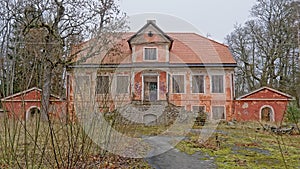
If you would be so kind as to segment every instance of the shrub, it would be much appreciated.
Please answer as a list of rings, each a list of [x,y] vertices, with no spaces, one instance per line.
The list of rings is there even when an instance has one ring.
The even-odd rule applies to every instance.
[[[295,102],[290,102],[292,103],[289,103],[286,113],[286,118],[288,122],[295,123],[295,124],[299,123],[300,119],[300,110]]]

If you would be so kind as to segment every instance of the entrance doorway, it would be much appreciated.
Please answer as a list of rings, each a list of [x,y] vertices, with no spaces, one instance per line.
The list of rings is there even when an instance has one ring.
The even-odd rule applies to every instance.
[[[156,75],[146,75],[148,76],[144,76],[144,101],[157,101],[158,99],[158,76]]]

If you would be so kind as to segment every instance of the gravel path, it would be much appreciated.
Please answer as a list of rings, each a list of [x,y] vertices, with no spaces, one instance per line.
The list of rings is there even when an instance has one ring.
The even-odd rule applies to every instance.
[[[151,157],[146,159],[150,166],[151,166],[156,169],[211,169],[216,168],[215,163],[214,165],[213,159],[206,160],[202,160],[200,159],[207,158],[199,153],[196,153],[192,155],[189,155],[179,151],[176,149],[172,149],[160,155],[159,155]]]
[[[216,168],[216,165],[214,163],[214,159],[204,155],[199,152],[192,155],[189,155],[183,152],[181,152],[169,144],[172,140],[177,139],[182,139],[180,138],[174,138],[163,136],[159,136],[161,137],[155,137],[155,139],[150,139],[144,138],[144,140],[151,144],[152,148],[153,147],[151,152],[146,159],[150,166],[151,166],[156,169],[207,169]],[[156,156],[152,156],[152,154],[154,155]],[[208,160],[203,160],[206,159]]]

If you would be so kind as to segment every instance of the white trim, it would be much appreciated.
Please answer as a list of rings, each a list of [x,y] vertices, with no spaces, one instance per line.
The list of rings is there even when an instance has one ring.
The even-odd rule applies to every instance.
[[[31,88],[20,92],[19,92],[3,98],[2,97],[1,101],[4,101],[11,98],[24,94],[31,92],[31,91],[36,90],[40,92],[42,92],[42,90],[36,87]],[[55,98],[59,99],[61,98],[55,95],[51,94],[49,95]]]
[[[261,118],[261,114],[263,109],[266,108],[270,108],[272,112],[270,116],[270,122],[274,122],[275,120],[275,112],[272,106],[268,105],[264,105],[260,108],[259,115],[259,119],[260,123],[262,119]]]
[[[182,73],[175,73],[171,75],[171,82],[172,80],[171,89],[171,93],[174,94],[186,94],[186,75]],[[184,76],[184,92],[182,93],[174,93],[173,90],[173,76],[179,76],[177,75],[181,76],[180,75]]]
[[[132,49],[132,63],[136,62],[136,50],[135,52],[136,49],[135,48],[137,47],[133,46]]]
[[[157,80],[156,84],[157,82],[157,100],[159,100],[159,91],[160,93],[159,88],[159,78],[160,74],[158,73],[143,73],[142,76],[142,96],[141,100],[144,101],[144,76],[156,76]]]
[[[41,100],[42,99],[38,100],[16,100],[12,99],[14,100],[2,100],[2,102],[40,102]],[[51,99],[48,101],[53,102],[65,102],[62,100],[53,100]]]
[[[166,52],[166,62],[169,62],[170,58],[170,56],[169,52],[170,54],[168,45],[166,45],[166,50],[165,48]]]
[[[170,96],[169,83],[169,74],[166,70],[165,74],[166,72],[166,78],[165,76],[166,80],[166,92],[165,90],[166,94],[168,94],[168,98]],[[166,98],[167,100],[167,95]]]
[[[260,101],[268,101],[266,100],[275,101],[290,101],[294,99],[284,99],[270,98],[247,98],[245,99],[236,99],[238,100],[251,101],[251,100]]]
[[[191,72],[190,81],[190,87],[191,91],[190,89],[192,95],[193,94],[205,94],[206,92],[205,86],[206,86],[205,80],[205,76],[207,75],[203,74],[195,73],[196,74],[192,73]],[[203,93],[194,93],[193,90],[193,82],[192,84],[193,80],[193,76],[203,76]]]
[[[160,90],[160,84],[159,86],[160,82],[160,77],[159,79],[160,75],[160,73],[157,77],[157,100],[160,100],[159,96]]]
[[[225,92],[225,83],[226,85],[225,79],[225,75],[223,74],[214,74],[210,75],[210,90],[211,94],[225,94],[226,90]],[[217,93],[213,92],[212,86],[213,82],[212,76],[222,76],[223,78],[223,92],[221,93]]]
[[[144,101],[144,75],[142,73],[142,87],[141,100]]]
[[[26,119],[24,120],[29,120],[29,114],[31,109],[36,108],[40,111],[41,114],[41,112],[40,107],[36,106],[33,106],[29,107],[26,111]]]
[[[158,61],[158,48],[156,47],[143,47],[143,61],[152,62],[150,61],[154,62],[152,61]],[[147,48],[155,48],[156,50],[156,59],[154,60],[146,60],[145,57],[145,49]]]
[[[134,71],[131,70],[130,75],[130,96],[133,100],[133,93],[135,92],[134,89],[135,85],[134,87],[135,83],[134,85],[135,74]]]
[[[286,100],[295,100],[295,99],[294,97],[290,95],[279,91],[269,87],[263,86],[265,87],[262,87],[251,92],[241,96],[236,99],[239,100],[246,100],[244,99],[243,98],[258,92],[262,90],[266,89],[270,90],[274,92],[290,98],[291,99],[283,99]]]
[[[230,88],[231,96],[231,100],[233,100],[235,96],[233,95],[236,95],[232,92],[234,92],[233,87],[234,89],[233,84],[234,86],[233,80],[234,82],[233,77],[234,79],[234,74],[232,73],[230,73]]]

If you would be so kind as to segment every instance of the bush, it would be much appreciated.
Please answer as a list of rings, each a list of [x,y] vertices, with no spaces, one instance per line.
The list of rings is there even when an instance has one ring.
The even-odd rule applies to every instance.
[[[286,118],[288,122],[295,123],[295,124],[299,123],[300,119],[300,110],[295,102],[290,102],[292,103],[289,103],[286,113]]]

